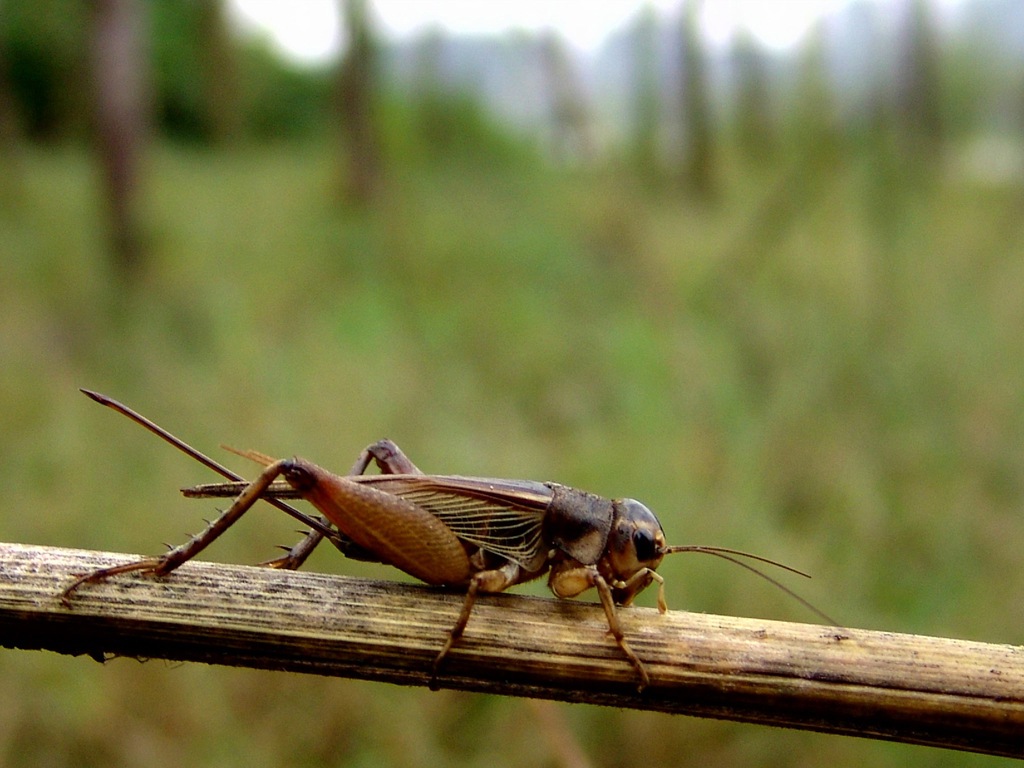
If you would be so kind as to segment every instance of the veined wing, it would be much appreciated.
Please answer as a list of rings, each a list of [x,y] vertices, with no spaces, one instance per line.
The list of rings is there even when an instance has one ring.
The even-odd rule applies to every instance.
[[[537,571],[543,566],[547,553],[542,534],[544,516],[552,497],[552,491],[540,482],[455,476],[409,475],[376,475],[360,477],[360,481],[411,501],[442,520],[458,538],[491,553],[515,562],[528,571]]]

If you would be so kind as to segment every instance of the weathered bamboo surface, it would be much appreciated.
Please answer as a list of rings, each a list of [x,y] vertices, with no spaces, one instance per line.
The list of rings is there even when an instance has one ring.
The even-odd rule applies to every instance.
[[[609,636],[600,605],[505,594],[480,597],[465,635],[446,660],[436,683],[442,687],[730,719],[1019,757],[1024,756],[1024,647],[882,632],[709,615],[631,607],[620,611],[628,640],[649,668],[652,685],[638,693],[635,672]],[[162,580],[129,573],[82,587],[64,607],[59,595],[76,574],[134,559],[129,555],[0,543],[0,646],[97,657],[110,654],[284,670],[428,686],[431,664],[463,604],[460,594],[413,585],[253,567],[190,562]]]

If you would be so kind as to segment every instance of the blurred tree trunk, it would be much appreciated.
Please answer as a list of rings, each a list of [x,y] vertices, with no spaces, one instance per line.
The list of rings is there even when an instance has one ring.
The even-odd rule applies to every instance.
[[[646,5],[640,12],[631,36],[632,60],[632,81],[634,94],[632,106],[632,154],[635,170],[640,176],[653,181],[659,176],[661,161],[660,133],[661,103],[658,67],[658,19],[653,7]]]
[[[897,96],[897,111],[899,118],[902,148],[908,158],[923,168],[937,161],[943,137],[941,110],[940,46],[929,0],[907,0],[906,17],[900,48],[904,55],[899,77]]]
[[[770,85],[765,52],[751,33],[742,28],[734,41],[732,57],[737,83],[736,120],[737,140],[744,159],[762,165],[774,155],[776,148],[776,129],[771,111]]]
[[[21,137],[21,130],[9,70],[10,65],[5,37],[0,33],[0,170],[0,197],[10,187],[16,185],[20,175],[19,145]]]
[[[415,63],[413,73],[414,104],[416,120],[415,131],[429,153],[446,149],[451,139],[451,134],[446,116],[445,93],[443,73],[446,42],[444,35],[440,28],[430,30],[417,41],[414,56]]]
[[[339,68],[338,91],[338,105],[342,136],[342,153],[341,186],[344,199],[351,204],[364,205],[371,201],[381,185],[382,167],[379,128],[376,115],[377,81],[377,49],[370,23],[367,0],[342,0],[342,13],[348,33],[348,48]]]
[[[714,194],[715,176],[709,92],[707,79],[706,60],[699,24],[699,17],[702,5],[701,0],[683,0],[681,25],[682,63],[681,83],[682,87],[682,112],[681,119],[684,147],[680,173],[683,188],[700,198],[709,198]]]
[[[143,47],[144,3],[139,0],[93,0],[89,4],[91,19],[92,76],[95,96],[95,134],[96,148],[103,171],[104,195],[107,205],[108,225],[115,267],[125,278],[139,270],[144,257],[138,212],[139,165],[148,130],[147,93],[144,74],[147,70]]]
[[[222,146],[235,140],[240,136],[242,113],[240,109],[236,67],[222,0],[201,0],[197,6],[197,19],[198,45],[202,60],[203,84],[207,135],[212,143]]]
[[[798,152],[814,148],[810,145],[822,141],[833,142],[840,130],[834,86],[830,78],[826,54],[828,40],[826,26],[820,23],[808,36],[799,53],[799,72],[796,85],[795,105],[790,114],[787,127],[796,138]]]
[[[563,163],[591,160],[594,154],[594,146],[585,94],[578,74],[574,69],[570,54],[556,33],[544,34],[540,44],[541,67],[548,95],[551,125],[551,143],[556,161]]]

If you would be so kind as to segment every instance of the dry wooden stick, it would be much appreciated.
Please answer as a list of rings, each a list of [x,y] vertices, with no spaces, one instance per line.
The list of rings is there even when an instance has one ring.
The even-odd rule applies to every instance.
[[[599,605],[504,594],[480,598],[465,635],[445,663],[438,683],[445,687],[747,721],[1019,757],[1024,756],[1024,648],[910,635],[678,612],[659,615],[654,609],[628,608],[620,611],[629,641],[650,669],[652,684],[638,694],[635,673],[608,635],[605,617]],[[461,608],[462,596],[422,586],[190,561],[164,580],[128,574],[82,588],[67,609],[58,596],[74,575],[133,559],[127,555],[0,543],[0,646],[100,656],[111,654],[287,670],[417,685],[429,684],[431,664]]]

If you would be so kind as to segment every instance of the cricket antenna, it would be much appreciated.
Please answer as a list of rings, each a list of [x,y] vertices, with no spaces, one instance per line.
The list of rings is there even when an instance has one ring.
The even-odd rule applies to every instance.
[[[750,553],[729,548],[698,545],[678,545],[663,547],[661,554],[670,554],[688,552],[709,554],[728,561],[753,573],[765,580],[788,595],[831,626],[839,627],[841,625],[822,611],[801,596],[761,570],[740,559],[745,558],[758,561],[793,573],[806,578],[812,578],[809,574],[777,561]]]

